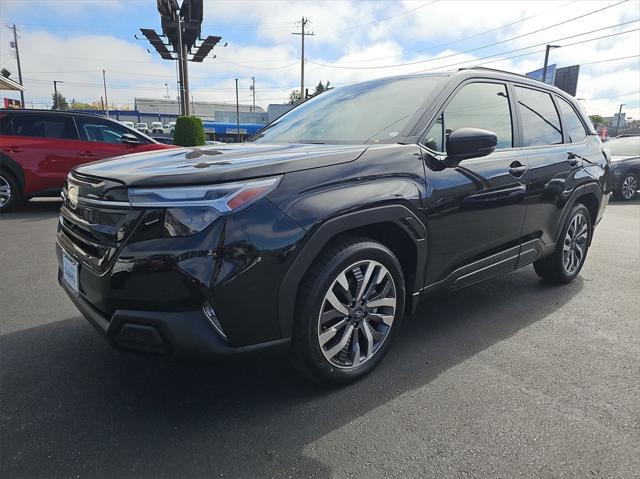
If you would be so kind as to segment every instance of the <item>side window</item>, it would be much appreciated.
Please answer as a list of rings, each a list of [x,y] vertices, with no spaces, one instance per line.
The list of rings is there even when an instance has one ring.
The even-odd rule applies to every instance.
[[[568,136],[567,141],[571,143],[581,142],[586,136],[586,132],[584,126],[573,107],[568,102],[562,98],[556,97],[559,108],[562,115],[565,133]]]
[[[446,148],[446,138],[451,132],[460,128],[478,128],[488,130],[497,134],[497,148],[509,148],[513,145],[512,121],[507,90],[505,84],[489,83],[471,83],[461,88],[447,106],[444,111],[427,134],[423,143],[428,147],[434,150],[444,152]]]
[[[559,144],[563,142],[559,117],[550,94],[545,92],[517,86],[515,88],[517,98],[518,110],[522,121],[523,139],[523,146],[539,146]]]
[[[0,134],[3,135],[11,135],[13,134],[12,127],[12,121],[11,123],[12,116],[8,114],[0,113]]]
[[[13,127],[13,135],[20,136],[40,137],[54,139],[77,139],[77,135],[71,116],[54,114],[50,115],[42,114],[18,114],[14,115],[12,123]]]
[[[140,140],[146,143],[144,139],[124,126],[114,122],[88,116],[78,115],[76,121],[81,138],[86,141],[114,143],[122,144],[122,135],[126,133],[135,135]]]

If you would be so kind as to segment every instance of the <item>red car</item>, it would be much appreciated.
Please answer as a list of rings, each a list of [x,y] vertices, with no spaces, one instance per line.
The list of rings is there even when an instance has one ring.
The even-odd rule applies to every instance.
[[[43,110],[22,110],[0,109],[0,213],[6,212],[26,199],[38,196],[56,196],[62,188],[68,172],[77,165],[120,155],[170,148],[174,147],[159,143],[149,137],[118,122],[102,116],[94,114]]]

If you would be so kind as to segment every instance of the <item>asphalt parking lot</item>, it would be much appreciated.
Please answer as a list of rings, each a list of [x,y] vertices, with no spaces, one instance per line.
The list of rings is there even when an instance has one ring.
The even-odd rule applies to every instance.
[[[20,212],[0,217],[1,477],[384,477],[640,477],[640,202],[610,204],[596,235],[581,276],[569,286],[545,287],[530,267],[461,291],[432,295],[406,323],[382,366],[358,384],[332,391],[312,384],[279,359],[219,365],[169,363],[156,358],[113,351],[78,313],[57,285],[54,243],[58,203],[34,202]]]

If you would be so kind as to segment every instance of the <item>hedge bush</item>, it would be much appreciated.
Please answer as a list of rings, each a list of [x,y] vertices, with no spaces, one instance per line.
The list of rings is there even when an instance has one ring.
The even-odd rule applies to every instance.
[[[181,146],[199,146],[205,144],[205,135],[203,125],[200,118],[193,116],[182,116],[177,118],[174,133],[173,144]]]

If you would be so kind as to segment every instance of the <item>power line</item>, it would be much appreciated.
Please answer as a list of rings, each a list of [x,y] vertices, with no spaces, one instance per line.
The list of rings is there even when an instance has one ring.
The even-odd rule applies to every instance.
[[[493,60],[479,64],[475,63],[476,61],[514,52],[528,49],[547,44],[549,42],[544,42],[542,43],[509,51],[508,51],[479,58],[437,67],[418,71],[413,73],[420,73],[444,69],[461,65],[468,63],[473,63],[477,65],[482,65],[520,57],[542,52],[545,51],[544,49],[503,58]],[[606,38],[633,32],[640,30],[640,28],[637,28],[615,33],[601,36],[568,44],[562,45],[563,48]],[[579,35],[571,36],[556,40],[552,40],[552,42],[558,41],[584,35],[583,33]]]
[[[439,2],[441,0],[434,0],[430,2],[414,8],[403,11],[391,16],[361,24],[352,25],[343,29],[337,29],[340,30],[350,30],[383,22],[397,17],[406,15],[417,10],[427,7]]]
[[[421,60],[396,64],[375,66],[356,66],[334,65],[317,62],[310,60],[308,61],[317,65],[331,68],[348,69],[369,69],[392,68],[431,62],[474,52],[483,49],[502,44],[553,28],[558,26],[563,25],[594,14],[599,14],[606,9],[613,8],[630,0],[623,0],[619,2],[596,10],[594,10],[561,22],[510,38],[489,44],[434,59]],[[618,25],[623,25],[631,22],[626,22]]]
[[[555,10],[559,10],[570,5],[578,2],[580,0],[573,0],[554,9],[549,9],[545,7],[544,11],[538,13],[510,23],[488,30],[479,33],[443,43],[431,46],[427,48],[415,50],[411,50],[398,54],[381,57],[359,60],[353,60],[352,63],[362,63],[398,57],[404,55],[420,53],[433,50],[471,39],[506,28],[542,15],[547,14]]]
[[[588,98],[581,98],[581,100],[587,101],[606,100],[635,95],[640,95],[640,90],[635,91],[606,97]]]

